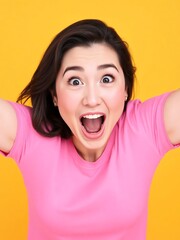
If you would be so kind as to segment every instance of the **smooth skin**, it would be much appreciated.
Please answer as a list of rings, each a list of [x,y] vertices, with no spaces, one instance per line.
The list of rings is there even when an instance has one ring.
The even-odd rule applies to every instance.
[[[96,161],[103,151],[106,145],[112,130],[122,113],[127,94],[125,86],[124,76],[116,52],[110,47],[104,44],[94,44],[89,47],[76,47],[68,51],[63,58],[62,65],[56,80],[56,95],[53,97],[62,116],[65,121],[70,128],[73,134],[73,142],[79,153],[86,161]],[[6,153],[8,153],[11,149],[16,136],[17,126],[17,121],[15,112],[9,103],[3,100],[0,100],[0,150]],[[165,127],[171,143],[175,145],[180,143],[180,109],[179,105],[180,101],[180,89],[172,93],[167,99],[165,104],[164,115]],[[93,138],[87,136],[83,133],[80,119],[82,115],[96,114],[100,113],[105,115],[104,127],[100,136],[95,134]]]
[[[76,47],[68,51],[64,56],[61,68],[56,81],[56,96],[54,100],[56,101],[61,115],[73,133],[73,142],[79,153],[85,160],[94,161],[101,155],[106,145],[112,131],[116,123],[122,114],[127,94],[125,87],[125,81],[123,72],[116,53],[112,48],[104,44],[94,44],[89,47]],[[102,113],[105,118],[103,130],[100,134],[92,134],[88,135],[84,134],[81,122],[81,116],[96,115]]]

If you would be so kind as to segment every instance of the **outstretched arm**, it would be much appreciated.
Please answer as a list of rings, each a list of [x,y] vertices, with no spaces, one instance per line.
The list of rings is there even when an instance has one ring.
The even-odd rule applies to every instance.
[[[17,123],[16,114],[14,110],[11,105],[7,102],[1,99],[0,100],[0,150],[6,153],[8,153],[12,147],[13,143],[15,139],[17,127]]]
[[[165,123],[165,127],[169,138],[171,142],[171,143],[175,145],[180,143],[180,89],[170,94],[165,104],[164,117]]]

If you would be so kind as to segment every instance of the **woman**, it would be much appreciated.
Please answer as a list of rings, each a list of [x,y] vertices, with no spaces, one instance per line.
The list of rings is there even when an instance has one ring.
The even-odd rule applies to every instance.
[[[144,240],[146,235],[147,206],[149,189],[154,172],[160,160],[166,152],[178,146],[180,142],[180,110],[179,106],[180,98],[180,90],[158,96],[148,100],[143,103],[137,100],[131,100],[133,89],[135,71],[127,46],[114,30],[99,20],[81,20],[71,25],[58,34],[47,49],[32,79],[19,96],[18,102],[26,102],[30,97],[32,104],[32,108],[18,103],[0,101],[0,145],[1,153],[15,159],[22,173],[27,190],[29,206],[29,240],[85,239],[110,240]]]

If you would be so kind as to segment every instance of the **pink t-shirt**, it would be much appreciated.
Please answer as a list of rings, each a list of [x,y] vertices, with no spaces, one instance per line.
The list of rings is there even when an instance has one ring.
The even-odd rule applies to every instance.
[[[126,111],[115,126],[105,150],[99,159],[95,162],[87,162],[80,157],[75,149],[71,139],[67,140],[57,137],[49,138],[39,135],[33,128],[31,122],[31,108],[15,103],[11,103],[17,112],[18,126],[17,136],[13,147],[8,156],[14,158],[22,173],[27,191],[29,204],[29,223],[28,240],[146,240],[146,234],[147,212],[149,190],[154,172],[160,160],[167,151],[173,148],[166,135],[163,120],[163,107],[168,94],[158,96],[142,103],[138,100],[129,102]]]

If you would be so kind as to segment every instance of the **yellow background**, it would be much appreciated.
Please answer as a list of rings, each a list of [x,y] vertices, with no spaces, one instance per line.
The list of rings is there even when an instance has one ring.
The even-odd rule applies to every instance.
[[[137,70],[137,74],[136,97],[143,99],[180,87],[180,0],[115,0],[107,1],[89,0],[91,1],[77,0],[66,1],[56,0],[0,0],[0,97],[15,101],[19,93],[30,79],[45,49],[56,33],[74,21],[85,18],[98,18],[103,20],[114,27],[119,33],[129,44]],[[180,239],[180,150],[178,149],[168,153],[160,164],[155,174],[150,192],[147,237],[148,240],[176,240]],[[22,240],[26,239],[27,231],[27,197],[22,177],[16,165],[12,160],[0,156],[0,239],[5,240],[15,239],[16,240]]]

